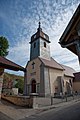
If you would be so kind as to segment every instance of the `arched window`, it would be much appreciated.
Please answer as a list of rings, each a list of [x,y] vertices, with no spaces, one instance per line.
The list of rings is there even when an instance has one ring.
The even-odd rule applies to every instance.
[[[36,81],[34,80],[32,80],[31,87],[32,93],[36,93]]]
[[[34,49],[36,46],[36,41],[34,44]]]
[[[44,46],[46,49],[46,42],[44,42]]]

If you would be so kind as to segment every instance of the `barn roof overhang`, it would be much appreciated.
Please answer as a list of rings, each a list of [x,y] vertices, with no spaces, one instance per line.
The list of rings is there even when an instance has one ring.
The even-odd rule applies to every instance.
[[[62,35],[60,39],[59,40],[59,44],[62,46],[60,47],[66,48],[75,54],[78,55],[78,51],[77,50],[79,44],[80,46],[80,3],[79,5],[71,19],[65,30]]]
[[[0,67],[6,69],[17,71],[23,71],[24,73],[25,69],[25,68],[17,64],[6,58],[0,56]]]

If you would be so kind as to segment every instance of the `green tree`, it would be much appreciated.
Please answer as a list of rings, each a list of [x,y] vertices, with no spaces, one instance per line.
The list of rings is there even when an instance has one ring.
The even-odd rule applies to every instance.
[[[5,37],[1,36],[0,39],[0,56],[2,56],[6,57],[8,55],[8,51],[9,45],[8,41]]]
[[[16,85],[15,83],[15,87],[19,89],[19,93],[23,93],[24,84],[24,80],[22,79],[18,79]]]

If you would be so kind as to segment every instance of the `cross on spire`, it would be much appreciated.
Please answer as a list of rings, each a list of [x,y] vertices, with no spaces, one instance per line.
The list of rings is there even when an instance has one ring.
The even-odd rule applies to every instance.
[[[40,19],[41,21],[40,15],[39,17],[39,21],[38,25],[39,23],[38,31],[42,31],[41,24]]]
[[[41,28],[41,24],[39,20],[39,30]]]

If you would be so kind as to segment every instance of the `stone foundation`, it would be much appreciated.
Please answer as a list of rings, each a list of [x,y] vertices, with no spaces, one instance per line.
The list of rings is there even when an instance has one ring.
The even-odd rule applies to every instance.
[[[2,98],[16,105],[23,106],[30,108],[34,108],[35,109],[39,107],[51,105],[51,98],[39,97],[35,95],[27,96],[15,96],[3,95],[2,93]]]
[[[50,106],[51,104],[51,97],[37,97],[36,100],[37,105],[38,103],[38,107],[46,106]]]
[[[14,104],[19,106],[23,106],[31,108],[32,106],[32,99],[30,97],[26,96],[11,96],[13,95],[9,96],[11,95],[6,95],[3,94],[2,93],[1,98],[10,102]]]

